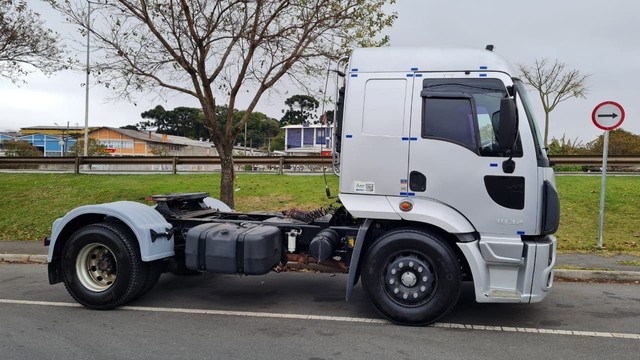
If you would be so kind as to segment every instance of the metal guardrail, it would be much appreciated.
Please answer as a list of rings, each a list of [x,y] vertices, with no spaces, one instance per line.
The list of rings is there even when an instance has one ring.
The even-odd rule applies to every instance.
[[[204,156],[191,156],[169,157],[156,156],[140,157],[108,157],[0,157],[0,167],[30,165],[73,165],[76,174],[81,173],[81,165],[171,165],[172,173],[176,174],[178,165],[220,165],[220,157]],[[331,165],[331,157],[313,156],[234,156],[234,165],[273,165],[278,167],[278,172],[282,173],[285,165]],[[566,156],[553,156],[549,158],[554,165],[601,166],[603,157],[595,155],[568,155]],[[608,157],[608,166],[640,166],[640,155],[614,155]]]
[[[104,157],[0,157],[0,168],[8,166],[39,165],[73,165],[75,174],[80,174],[82,165],[171,165],[173,174],[177,174],[177,165],[220,165],[220,158],[209,156],[186,156],[176,157],[156,156],[134,157],[114,157],[106,156]],[[286,165],[325,165],[330,166],[332,161],[331,157],[313,156],[234,156],[234,165],[273,165],[278,167],[278,172],[281,173]]]
[[[603,161],[602,155],[566,155],[564,156],[551,156],[550,161],[557,165],[571,165],[594,166],[601,166]],[[640,166],[640,155],[609,155],[607,158],[607,167],[618,166]]]

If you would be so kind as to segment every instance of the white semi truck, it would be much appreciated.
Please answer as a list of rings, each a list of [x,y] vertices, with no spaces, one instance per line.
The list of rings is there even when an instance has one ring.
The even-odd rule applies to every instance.
[[[155,207],[128,201],[78,207],[54,222],[49,241],[48,269],[50,284],[63,282],[73,298],[90,309],[109,309],[125,304],[150,290],[164,271],[261,275],[285,265],[288,261],[316,262],[348,271],[347,300],[358,280],[376,309],[396,324],[421,325],[435,322],[455,306],[464,281],[472,281],[478,303],[534,303],[542,300],[552,287],[556,248],[555,232],[559,223],[559,202],[552,171],[522,82],[515,77],[514,68],[490,50],[399,48],[356,49],[340,74],[345,78],[338,97],[334,151],[338,172],[340,206],[329,212],[239,213],[205,193],[176,194],[153,196]]]

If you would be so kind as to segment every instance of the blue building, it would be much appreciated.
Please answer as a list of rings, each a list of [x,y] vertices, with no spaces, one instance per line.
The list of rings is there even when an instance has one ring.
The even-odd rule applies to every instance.
[[[38,133],[36,134],[25,135],[17,138],[16,140],[29,142],[33,146],[39,149],[43,153],[45,157],[57,157],[66,156],[71,148],[77,141],[75,138],[69,137],[62,137],[46,134]]]
[[[0,134],[0,148],[4,142],[10,141],[14,141],[16,140],[12,137],[8,135],[4,134]]]
[[[4,134],[0,134],[0,156],[4,156],[4,143],[7,142],[11,141],[15,141],[16,140],[12,137],[8,135]]]
[[[326,125],[316,124],[314,125],[289,125],[282,127],[285,131],[285,153],[288,155],[319,155],[323,152],[323,155],[330,154],[332,147],[332,141],[333,125]]]

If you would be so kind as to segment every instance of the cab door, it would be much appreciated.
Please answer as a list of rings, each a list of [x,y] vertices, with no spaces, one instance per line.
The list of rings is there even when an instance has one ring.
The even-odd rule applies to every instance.
[[[501,99],[510,96],[507,86],[512,86],[512,80],[504,73],[476,74],[478,73],[418,73],[413,87],[409,153],[409,196],[443,203],[458,211],[469,220],[479,233],[503,235],[520,235],[533,234],[536,228],[537,184],[537,163],[529,129],[525,126],[526,120],[520,122],[519,130],[520,138],[513,153],[501,151],[497,143]],[[512,154],[515,168],[502,167]]]
[[[369,73],[360,72],[350,74],[347,85],[344,115],[344,127],[342,131],[340,181],[340,193],[347,194],[398,196],[402,192],[406,192],[406,181],[408,162],[409,143],[408,139],[411,109],[411,95],[413,87],[413,79],[407,77],[405,73]]]

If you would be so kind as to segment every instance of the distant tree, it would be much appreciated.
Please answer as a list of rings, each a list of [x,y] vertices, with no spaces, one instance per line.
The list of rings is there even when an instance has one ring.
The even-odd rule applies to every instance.
[[[108,149],[105,145],[101,144],[95,139],[89,138],[87,153],[87,156],[108,156],[111,154]],[[79,138],[77,142],[71,146],[68,152],[67,156],[73,156],[73,157],[82,155],[84,152],[84,138]]]
[[[154,129],[158,133],[171,135],[188,137],[194,139],[206,137],[208,133],[204,125],[204,119],[201,109],[188,107],[177,107],[172,110],[165,110],[160,104],[154,108],[142,113],[141,117],[148,120],[140,122],[134,126],[140,130]]]
[[[549,119],[550,114],[556,107],[559,103],[567,100],[573,97],[578,98],[586,98],[587,88],[586,81],[590,74],[582,74],[577,70],[567,69],[565,64],[555,60],[552,64],[546,59],[535,60],[534,66],[518,65],[520,71],[525,79],[525,82],[538,91],[543,107],[545,114],[544,146],[548,148]]]
[[[560,139],[552,138],[549,144],[548,149],[548,155],[576,155],[585,154],[589,152],[578,138],[576,138],[573,140],[566,138],[566,135],[563,135]]]
[[[252,112],[249,116],[247,123],[247,146],[251,146],[254,148],[259,148],[266,147],[269,138],[276,136],[280,129],[280,125],[278,121],[272,118],[269,118],[266,114],[259,112]],[[234,109],[232,112],[233,114],[233,124],[238,124],[245,115],[246,111]],[[241,132],[235,138],[234,144],[242,144],[244,147],[244,127]],[[220,129],[223,129],[227,124],[221,116],[218,121],[218,125]],[[227,106],[219,106],[216,111],[223,114],[228,112]]]
[[[126,126],[121,126],[120,129],[135,130],[140,130],[138,126],[136,125],[124,125]]]
[[[38,14],[27,8],[27,2],[23,0],[0,0],[0,77],[8,78],[15,83],[21,78],[31,72],[31,67],[35,67],[45,74],[50,74],[65,67],[63,59],[65,53],[64,47],[59,44],[58,34],[51,30],[44,27],[44,23]]]
[[[284,130],[282,130],[272,139],[271,144],[271,151],[277,151],[275,150],[283,151],[285,148],[285,134]]]
[[[283,109],[284,115],[279,122],[284,126],[287,125],[296,125],[305,123],[316,118],[315,113],[319,106],[319,102],[314,97],[307,95],[295,95],[285,99],[285,104],[289,109]]]
[[[142,113],[141,116],[148,120],[142,121],[135,125],[128,125],[127,128],[143,130],[154,129],[159,133],[172,135],[189,137],[195,139],[204,138],[208,135],[208,131],[204,125],[204,116],[201,110],[196,108],[182,107],[178,107],[172,110],[166,110],[159,105],[154,108]],[[280,126],[278,121],[269,117],[265,114],[260,112],[252,112],[249,116],[247,124],[247,145],[256,148],[266,147],[269,138],[276,136],[279,131]],[[218,117],[218,126],[221,131],[226,125],[224,114],[228,112],[227,106],[218,106],[215,111],[222,116]],[[233,125],[239,123],[244,116],[246,112],[235,109],[232,112],[234,115]],[[237,136],[234,142],[236,144],[244,144],[244,129]]]
[[[620,128],[609,132],[609,144],[608,153],[612,155],[640,155],[640,136]],[[593,154],[603,154],[604,142],[604,135],[600,135],[599,137],[586,145],[586,148]]]
[[[333,124],[334,122],[334,110],[326,110],[324,114],[327,120],[326,121],[327,124]],[[320,122],[322,122],[322,117],[321,120]]]
[[[37,148],[32,145],[26,141],[7,141],[3,143],[4,150],[7,157],[42,157],[43,153]]]
[[[270,118],[265,114],[260,112],[253,112],[250,116],[247,125],[247,146],[250,146],[254,148],[266,148],[268,146],[269,138],[272,138],[278,134],[280,130],[280,124],[277,120]],[[244,111],[239,111],[236,116],[239,121],[244,115]]]
[[[136,129],[142,130],[153,129],[159,132],[163,131],[167,128],[168,118],[167,110],[165,110],[163,106],[158,105],[152,109],[146,111],[141,113],[141,117],[149,120],[139,122],[135,125]]]

